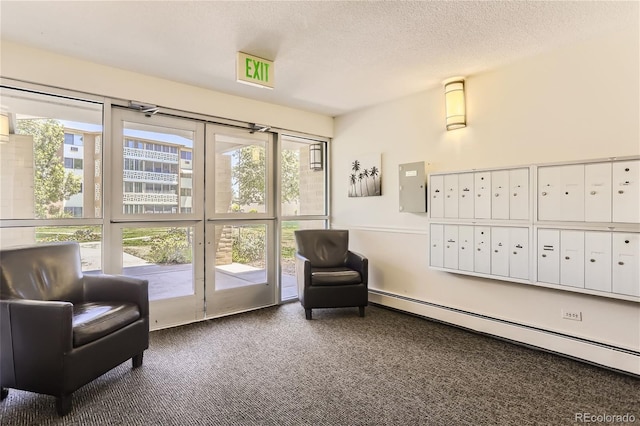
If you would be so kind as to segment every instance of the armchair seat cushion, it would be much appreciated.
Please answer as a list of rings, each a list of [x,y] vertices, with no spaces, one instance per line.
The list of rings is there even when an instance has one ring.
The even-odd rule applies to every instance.
[[[349,268],[345,267],[317,268],[311,267],[311,286],[330,286],[352,284],[357,284],[362,282],[362,278],[359,272]]]
[[[107,335],[136,321],[141,317],[139,309],[137,304],[129,302],[92,302],[88,303],[78,303],[73,306],[72,330],[73,334],[73,346],[78,347],[84,345]]]

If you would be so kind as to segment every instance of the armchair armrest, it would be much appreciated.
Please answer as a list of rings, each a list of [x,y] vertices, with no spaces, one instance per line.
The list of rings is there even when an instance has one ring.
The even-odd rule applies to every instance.
[[[138,304],[140,311],[141,317],[148,317],[149,313],[148,280],[146,280],[120,275],[101,274],[97,275],[84,275],[83,280],[85,301],[89,302],[108,301],[113,301],[132,302]]]
[[[299,296],[305,287],[309,287],[311,284],[311,263],[309,259],[296,252],[295,255],[296,271],[296,275],[299,292]]]
[[[359,272],[362,278],[362,282],[366,285],[368,284],[368,259],[361,254],[351,251],[347,251],[347,259],[346,266]]]
[[[0,341],[2,345],[0,371],[4,383],[25,383],[42,381],[46,383],[51,383],[61,380],[63,355],[71,351],[73,347],[72,340],[72,320],[73,306],[70,302],[9,299],[0,301]]]

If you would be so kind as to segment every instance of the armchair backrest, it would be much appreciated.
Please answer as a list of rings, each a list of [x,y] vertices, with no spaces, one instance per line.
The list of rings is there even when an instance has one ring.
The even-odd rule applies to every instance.
[[[314,267],[334,267],[343,266],[346,262],[347,258],[349,237],[348,230],[320,229],[313,229],[311,230],[299,230],[294,232],[298,252],[309,260]]]
[[[4,249],[0,251],[0,299],[24,299],[50,301],[61,301],[78,302],[83,300],[83,276],[81,266],[80,250],[78,242],[57,242]]]

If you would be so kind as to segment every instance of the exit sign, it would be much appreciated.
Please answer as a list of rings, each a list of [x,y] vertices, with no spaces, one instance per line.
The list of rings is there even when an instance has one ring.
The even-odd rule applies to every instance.
[[[242,52],[238,52],[237,57],[237,81],[243,83],[254,85],[271,89],[274,89],[274,62],[247,54]]]

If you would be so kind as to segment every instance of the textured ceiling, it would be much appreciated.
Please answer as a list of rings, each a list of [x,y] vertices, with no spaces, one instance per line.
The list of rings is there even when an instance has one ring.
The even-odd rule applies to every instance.
[[[161,1],[72,1],[2,1],[0,5],[2,39],[24,44],[115,67],[237,95],[335,116],[374,104],[432,88],[446,78],[457,75],[469,76],[526,57],[574,43],[630,25],[639,25],[639,2],[562,2],[499,2],[485,1],[463,2],[381,2]],[[275,89],[268,91],[235,82],[235,58],[238,50],[275,61]]]

